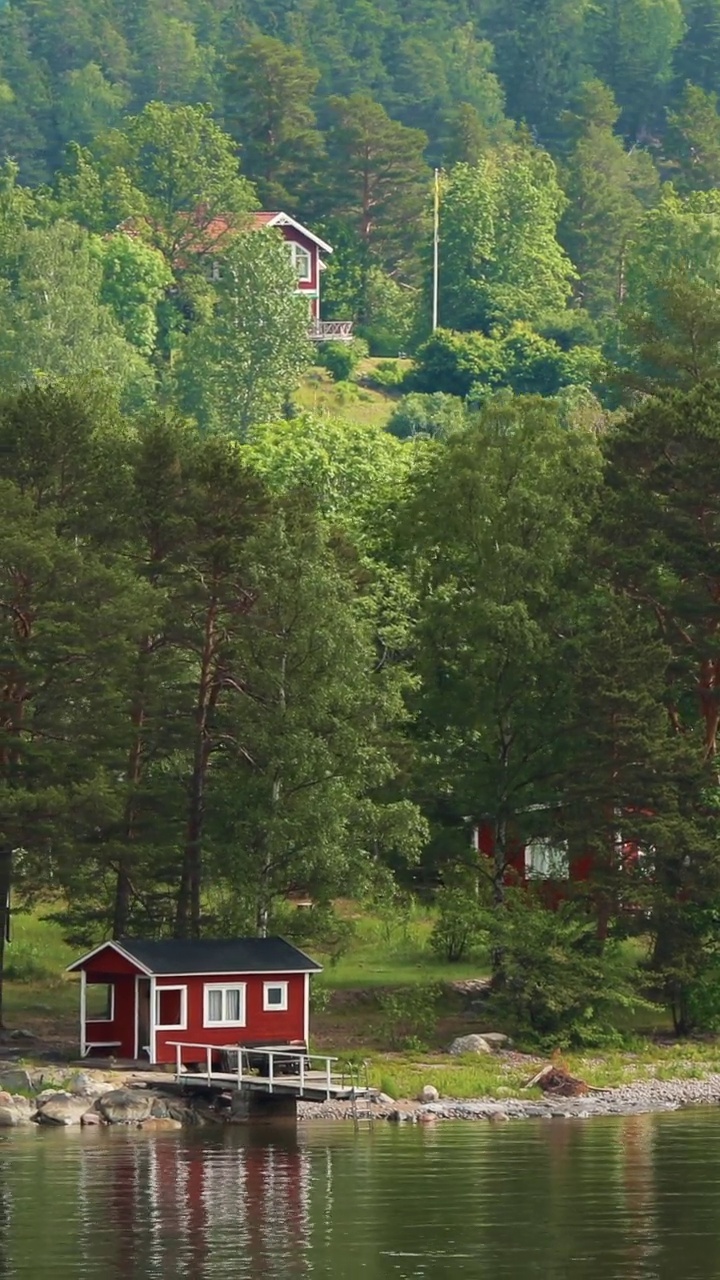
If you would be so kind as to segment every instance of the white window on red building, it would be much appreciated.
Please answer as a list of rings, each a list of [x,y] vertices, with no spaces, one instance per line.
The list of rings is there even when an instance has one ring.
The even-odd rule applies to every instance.
[[[296,241],[289,242],[291,255],[291,259],[298,282],[310,282],[312,278],[312,261],[310,252]]]
[[[546,838],[537,838],[528,842],[525,848],[525,871],[528,879],[545,880],[561,880],[568,879],[570,874],[569,857],[567,847],[562,844]]]
[[[264,983],[264,992],[263,1007],[264,1011],[287,1011],[288,1007],[288,985],[287,981],[279,981],[273,982],[269,981]]]
[[[224,1026],[244,1026],[246,1021],[245,1010],[245,984],[205,984],[204,993],[204,1023],[205,1027]]]

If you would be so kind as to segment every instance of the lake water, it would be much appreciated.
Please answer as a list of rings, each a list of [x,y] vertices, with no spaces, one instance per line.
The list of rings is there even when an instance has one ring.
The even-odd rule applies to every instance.
[[[509,1124],[448,1123],[426,1128],[393,1127],[380,1122],[355,1134],[352,1126],[316,1125],[295,1132],[230,1129],[150,1135],[134,1131],[27,1130],[0,1136],[0,1278],[9,1280],[246,1280],[406,1280],[472,1277],[476,1280],[566,1280],[717,1280],[720,1275],[720,1112],[709,1109],[661,1116],[513,1122]]]

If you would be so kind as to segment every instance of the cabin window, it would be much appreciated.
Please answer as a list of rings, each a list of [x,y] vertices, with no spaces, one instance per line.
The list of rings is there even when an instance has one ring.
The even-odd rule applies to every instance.
[[[87,981],[85,1005],[86,1011],[85,1016],[86,1022],[97,1021],[112,1021],[114,1016],[114,983],[96,983]]]
[[[286,980],[281,982],[264,982],[264,1000],[263,1005],[264,1011],[287,1011],[288,1007],[288,984]]]
[[[156,1029],[160,1030],[187,1029],[187,988],[183,986],[163,986],[156,987],[155,998],[155,1015]]]
[[[290,242],[291,259],[296,275],[298,282],[310,282],[312,278],[312,267],[311,256],[308,250],[296,242]]]
[[[546,838],[538,838],[528,842],[525,851],[525,869],[528,879],[545,880],[559,880],[568,879],[570,874],[568,849],[561,843],[555,843],[551,840]]]
[[[205,984],[204,1013],[204,1023],[205,1027],[220,1026],[245,1026],[245,984]]]

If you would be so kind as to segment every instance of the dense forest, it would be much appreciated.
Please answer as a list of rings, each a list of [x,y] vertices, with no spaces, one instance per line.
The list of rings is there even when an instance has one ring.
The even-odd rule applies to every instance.
[[[620,1007],[632,996],[618,944],[630,934],[647,943],[647,979],[671,1006],[678,1031],[720,1025],[718,775],[720,578],[717,567],[720,418],[720,0],[554,0],[404,5],[298,0],[270,10],[249,0],[182,0],[166,5],[19,0],[0,9],[0,835],[22,903],[52,899],[70,937],[305,929],[332,950],[334,898],[418,891],[436,895],[436,945],[451,960],[485,938],[500,987],[540,1034],[565,1022],[578,1037],[598,1033],[597,988]],[[334,244],[323,282],[323,316],[353,319],[359,339],[313,352],[286,245],[275,231],[249,230],[256,209],[285,209]],[[367,352],[394,406],[386,427],[302,411],[297,390],[314,359],[351,391],[353,370]],[[513,858],[531,840],[592,868],[557,911],[513,886]],[[440,328],[430,331],[434,169],[440,205]],[[288,915],[287,898],[297,888],[313,897],[313,912]],[[474,851],[475,830],[490,832],[492,857]],[[568,956],[560,983],[548,957]]]

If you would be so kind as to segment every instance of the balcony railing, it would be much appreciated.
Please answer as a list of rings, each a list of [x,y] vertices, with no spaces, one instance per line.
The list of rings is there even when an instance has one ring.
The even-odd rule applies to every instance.
[[[326,321],[312,320],[307,336],[314,341],[351,341],[353,336],[353,322],[332,320]]]

